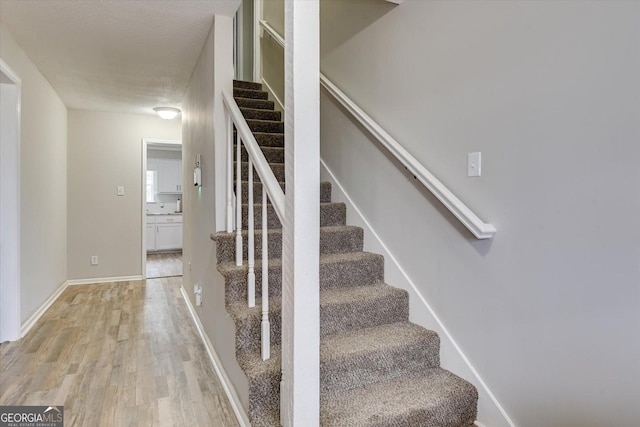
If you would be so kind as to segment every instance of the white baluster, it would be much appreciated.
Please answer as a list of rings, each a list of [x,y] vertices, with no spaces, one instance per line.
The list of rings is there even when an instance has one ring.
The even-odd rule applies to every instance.
[[[270,358],[270,324],[269,320],[268,275],[268,247],[267,204],[267,196],[265,187],[263,184],[262,197],[262,292],[262,311],[261,334],[261,350],[262,360],[266,360]]]
[[[255,240],[254,219],[253,174],[253,164],[251,158],[249,158],[248,163],[248,281],[248,307],[255,307],[255,275],[254,266],[255,262],[254,249]]]
[[[227,208],[226,219],[226,229],[227,233],[231,233],[233,230],[233,208],[232,204],[233,190],[233,184],[232,180],[233,176],[233,162],[232,158],[233,154],[233,123],[229,112],[227,112],[227,185],[226,204]]]
[[[243,262],[242,221],[242,191],[241,168],[242,141],[238,134],[237,147],[237,157],[236,180],[236,265],[241,266]]]

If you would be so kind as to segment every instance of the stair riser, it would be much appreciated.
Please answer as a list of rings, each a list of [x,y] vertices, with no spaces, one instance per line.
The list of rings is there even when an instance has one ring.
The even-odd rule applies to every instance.
[[[439,366],[439,350],[440,344],[438,336],[434,334],[426,337],[422,340],[411,344],[390,349],[381,349],[356,356],[342,359],[334,359],[324,360],[321,355],[320,370],[320,392],[324,399],[328,398],[336,393],[382,381],[393,380],[414,372]],[[252,419],[258,419],[269,413],[279,410],[279,400],[272,397],[279,396],[281,375],[279,371],[260,376],[249,378],[249,388],[250,400],[260,403],[260,407],[254,408],[252,414]]]
[[[331,187],[330,183],[326,182],[322,182],[320,185],[320,203],[327,203],[331,202]],[[262,201],[262,182],[254,182],[253,186],[254,188],[253,194],[254,198],[253,202]],[[248,182],[243,182],[242,187],[242,203],[248,203]],[[285,187],[284,183],[280,183],[281,187],[284,191]],[[236,185],[234,181],[234,191]]]
[[[321,387],[321,394],[326,398],[336,393],[379,382],[400,378],[410,373],[440,366],[439,353],[440,343],[437,335],[433,334],[418,342],[408,345],[390,349],[384,348],[357,356],[348,357],[338,360],[321,361],[320,367]]]
[[[284,163],[284,148],[280,147],[275,147],[261,146],[261,150],[263,153],[267,162],[272,163]],[[243,147],[241,158],[243,162],[248,162],[248,154]],[[234,145],[233,154],[233,158],[234,162],[237,161],[237,151],[235,143]]]
[[[273,111],[274,107],[274,102],[269,100],[261,99],[255,99],[239,97],[236,97],[235,100],[237,104],[240,108],[249,108],[256,109],[269,110]]]
[[[279,111],[260,110],[245,108],[241,108],[241,111],[245,119],[267,120],[278,121],[282,121],[282,113]]]
[[[233,80],[233,88],[249,89],[254,90],[262,90],[262,84],[260,83],[237,80]]]
[[[382,283],[384,278],[384,260],[382,256],[378,255],[364,260],[336,263],[320,263],[319,274],[319,285],[321,290],[325,290],[343,287],[372,285]],[[239,270],[225,276],[225,296],[227,305],[237,301],[247,301],[247,277],[248,269]],[[281,280],[282,274],[281,267],[269,267],[269,295],[272,297],[281,295]],[[257,262],[255,269],[256,283],[256,301],[260,300],[262,293],[262,272],[261,263]]]
[[[249,400],[253,402],[259,402],[259,405],[250,405],[249,415],[252,427],[275,427],[274,425],[264,421],[269,419],[274,412],[279,414],[280,396],[280,386],[281,374],[269,376],[265,376],[257,378],[251,378],[249,382]]]
[[[234,97],[267,100],[268,98],[268,93],[263,91],[239,88],[234,88],[233,91]]]
[[[320,253],[324,254],[353,252],[362,251],[363,245],[363,230],[359,228],[350,228],[343,231],[335,232],[320,232]],[[236,237],[233,232],[228,235],[222,236],[217,239],[217,257],[219,263],[224,262],[234,261],[236,253]],[[282,254],[282,236],[281,229],[277,229],[270,232],[268,238],[268,252],[270,258],[281,258]],[[255,259],[261,259],[262,249],[262,236],[260,232],[256,232],[254,240]],[[248,252],[248,236],[243,232],[243,259],[246,263]]]
[[[257,142],[260,147],[274,147],[283,148],[285,140],[283,133],[278,133],[258,132],[254,131],[253,134]],[[234,143],[237,142],[237,132],[234,128],[233,139]]]
[[[329,304],[320,307],[320,337],[337,333],[377,326],[383,324],[408,321],[408,295],[405,291],[397,290],[397,292],[374,299],[354,302]],[[259,351],[261,340],[261,311],[259,306],[250,309],[249,315],[242,319],[236,319],[236,357],[244,357],[252,352]],[[271,345],[281,345],[281,305],[273,302],[270,306],[270,321]]]
[[[331,226],[338,226],[345,225],[346,221],[346,205],[340,203],[321,204],[320,209],[320,227]],[[267,227],[271,229],[282,228],[280,221],[272,205],[267,205]],[[262,225],[262,204],[254,204],[254,229],[261,229]],[[247,230],[248,220],[248,204],[242,205],[242,219],[243,229]]]
[[[282,138],[284,138],[284,123],[280,121],[273,121],[255,120],[251,119],[247,121],[250,129],[254,132],[260,132],[277,134],[281,134]]]
[[[285,169],[283,163],[271,163],[270,166],[272,171],[279,182],[285,182]],[[241,162],[241,175],[243,181],[248,181],[249,171],[248,166],[248,162]],[[254,167],[253,170],[254,182],[261,182],[260,177]],[[234,178],[236,175],[236,167],[237,163],[234,163]]]

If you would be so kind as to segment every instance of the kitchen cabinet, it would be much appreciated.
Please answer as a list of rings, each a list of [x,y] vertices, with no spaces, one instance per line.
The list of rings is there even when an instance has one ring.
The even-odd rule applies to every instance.
[[[183,232],[181,215],[147,215],[147,251],[156,251],[182,249],[182,240]]]
[[[157,159],[158,177],[158,193],[182,193],[182,161],[177,159]]]

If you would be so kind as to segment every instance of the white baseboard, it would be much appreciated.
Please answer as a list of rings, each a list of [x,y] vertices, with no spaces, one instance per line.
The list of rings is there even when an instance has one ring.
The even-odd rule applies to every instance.
[[[20,330],[20,338],[24,337],[35,324],[57,299],[64,291],[68,286],[70,282],[65,281],[56,289],[29,319],[22,324]]]
[[[134,276],[122,276],[112,277],[96,278],[80,279],[76,279],[68,280],[67,282],[69,286],[84,285],[91,284],[108,283],[128,281],[135,281],[144,280],[143,276],[139,275]]]
[[[275,93],[272,88],[264,78],[260,80],[267,90],[269,94],[273,99],[277,105],[277,110],[284,112],[284,106],[282,102],[279,98]]]
[[[321,167],[325,172],[333,186],[332,196],[334,201],[343,201],[347,206],[347,210],[356,213],[356,223],[352,224],[360,226],[364,229],[365,239],[371,238],[377,251],[381,252],[385,259],[385,270],[385,276],[391,272],[398,281],[394,281],[393,285],[408,291],[411,299],[417,298],[424,307],[425,312],[430,318],[430,329],[434,329],[441,338],[441,346],[450,346],[454,351],[449,352],[457,358],[449,363],[466,371],[463,375],[471,375],[465,378],[476,386],[484,408],[490,413],[490,417],[495,425],[515,427],[515,425],[470,361],[463,352],[441,320],[404,269],[380,237],[374,230],[363,214],[323,160],[320,159]],[[476,421],[476,427],[486,427],[481,423]],[[479,417],[484,416],[479,410]]]
[[[184,287],[181,285],[181,292],[186,305],[206,349],[210,360],[227,396],[238,421],[240,427],[251,427],[251,424],[238,395],[221,362],[198,316],[193,307]]]

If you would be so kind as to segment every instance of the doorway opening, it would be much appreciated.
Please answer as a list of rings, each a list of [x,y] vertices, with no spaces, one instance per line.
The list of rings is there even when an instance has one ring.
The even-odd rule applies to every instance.
[[[182,207],[183,176],[182,169],[182,141],[142,139],[142,275],[144,279],[182,276],[182,244],[183,240]]]
[[[19,340],[21,331],[20,306],[21,302],[20,295],[20,164],[21,80],[1,58],[0,60],[0,124],[0,208],[0,342]]]

